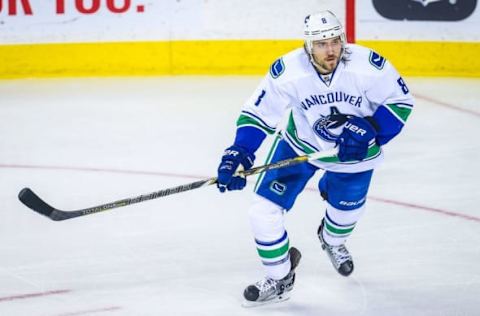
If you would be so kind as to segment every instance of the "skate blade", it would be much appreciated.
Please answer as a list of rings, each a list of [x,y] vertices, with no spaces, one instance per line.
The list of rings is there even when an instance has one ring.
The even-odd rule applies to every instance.
[[[242,302],[242,307],[247,308],[252,308],[270,304],[279,303],[288,300],[290,297],[290,293],[284,293],[284,294],[277,296],[269,300],[257,302],[253,301],[249,301],[245,300]]]

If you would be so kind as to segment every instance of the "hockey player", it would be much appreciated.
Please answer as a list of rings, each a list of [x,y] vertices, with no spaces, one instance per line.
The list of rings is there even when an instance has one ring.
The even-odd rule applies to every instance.
[[[342,25],[331,11],[323,11],[306,17],[304,23],[304,46],[288,53],[274,62],[256,90],[244,105],[237,122],[236,136],[233,145],[224,152],[218,170],[218,187],[220,191],[244,189],[247,179],[233,175],[239,168],[250,169],[254,163],[255,153],[267,135],[274,133],[285,114],[289,116],[273,143],[267,163],[338,147],[337,156],[289,167],[268,171],[260,175],[255,188],[256,196],[249,212],[249,216],[258,253],[266,272],[265,278],[247,287],[244,292],[245,300],[255,303],[286,299],[295,281],[295,268],[300,258],[300,251],[289,247],[289,237],[284,225],[284,213],[289,211],[311,177],[320,169],[325,171],[318,185],[321,196],[326,202],[326,211],[317,232],[322,247],[328,255],[336,271],[344,276],[349,276],[354,270],[353,259],[344,244],[365,210],[365,203],[373,171],[383,158],[382,147],[399,134],[412,110],[414,101],[405,82],[392,65],[386,59],[370,49],[355,44],[347,44]]]

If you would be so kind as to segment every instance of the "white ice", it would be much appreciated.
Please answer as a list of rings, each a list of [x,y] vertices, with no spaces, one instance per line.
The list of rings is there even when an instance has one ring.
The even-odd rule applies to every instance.
[[[17,194],[24,187],[30,187],[54,207],[67,210],[80,209],[214,176],[221,153],[233,140],[236,118],[241,105],[259,82],[259,77],[164,77],[160,78],[53,79],[0,81],[0,315],[194,315],[198,316],[253,315],[402,315],[480,315],[480,166],[480,79],[406,78],[418,102],[402,135],[386,146],[386,161],[375,173],[366,212],[347,244],[354,257],[356,271],[346,279],[335,272],[317,240],[316,231],[326,206],[315,189],[320,172],[309,184],[286,219],[291,242],[304,253],[291,299],[283,303],[251,309],[241,308],[243,287],[263,277],[263,273],[251,235],[246,212],[252,198],[253,178],[245,191],[222,194],[209,187],[62,222],[54,222],[28,209],[18,201]],[[258,153],[257,164],[262,164],[268,149],[269,140]]]

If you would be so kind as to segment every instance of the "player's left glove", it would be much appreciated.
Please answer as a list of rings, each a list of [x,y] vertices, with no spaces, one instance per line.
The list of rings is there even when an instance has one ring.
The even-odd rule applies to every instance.
[[[375,139],[377,132],[375,126],[376,125],[372,118],[350,117],[346,123],[342,132],[337,139],[336,143],[339,148],[338,157],[341,162],[356,160],[360,161],[366,158],[370,142]]]
[[[238,176],[234,176],[235,172],[236,172],[240,165],[246,170],[250,169],[254,163],[255,155],[243,147],[237,146],[234,145],[226,149],[222,157],[221,163],[218,168],[217,185],[218,189],[223,193],[227,190],[242,190],[246,185],[246,181],[245,177]]]

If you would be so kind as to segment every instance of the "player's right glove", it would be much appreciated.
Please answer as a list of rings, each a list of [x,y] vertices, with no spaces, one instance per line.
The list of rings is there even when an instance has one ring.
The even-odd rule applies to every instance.
[[[242,190],[246,185],[246,181],[245,177],[238,176],[234,176],[235,172],[242,166],[244,170],[250,169],[253,165],[255,157],[253,153],[251,153],[246,149],[242,147],[233,145],[225,150],[220,164],[218,168],[217,182],[217,186],[220,192],[235,190]]]
[[[360,161],[366,158],[370,142],[375,139],[377,132],[375,127],[376,125],[372,118],[350,117],[346,123],[342,132],[337,139],[336,143],[339,148],[338,157],[341,162],[356,160]]]

